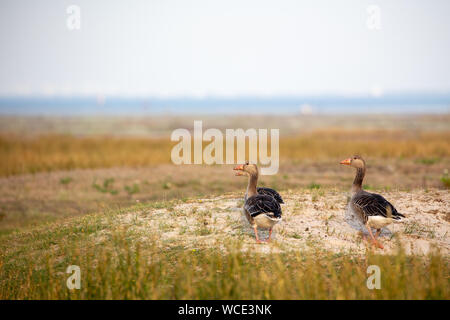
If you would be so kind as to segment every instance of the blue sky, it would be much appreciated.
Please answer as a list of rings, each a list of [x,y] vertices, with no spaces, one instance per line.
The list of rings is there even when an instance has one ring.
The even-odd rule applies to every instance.
[[[103,95],[168,97],[189,96],[197,97],[254,95],[259,96],[337,94],[341,95],[382,94],[400,92],[450,92],[450,1],[409,1],[322,0],[310,1],[280,0],[276,1],[194,0],[135,1],[79,0],[62,1],[2,0],[0,4],[0,95],[41,95],[48,96]],[[77,4],[81,10],[81,30],[67,29],[67,6]],[[371,30],[367,26],[369,4],[380,7],[381,30]]]

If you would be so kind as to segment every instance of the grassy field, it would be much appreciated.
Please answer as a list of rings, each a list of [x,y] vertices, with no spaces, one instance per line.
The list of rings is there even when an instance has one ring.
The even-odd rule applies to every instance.
[[[171,150],[176,143],[166,139],[127,137],[100,137],[96,136],[82,137],[55,135],[48,135],[33,137],[28,137],[12,135],[1,135],[0,140],[0,176],[9,176],[18,174],[92,168],[107,168],[124,166],[133,167],[139,167],[170,163]],[[358,153],[370,158],[399,159],[407,158],[414,159],[425,164],[437,162],[450,157],[450,132],[436,132],[416,133],[405,131],[346,130],[324,130],[302,135],[290,137],[283,137],[280,142],[280,160],[288,162],[297,163],[308,161],[336,159]]]
[[[170,232],[170,228],[160,226],[157,231],[147,233],[139,218],[124,221],[124,214],[141,215],[157,214],[163,207],[172,210],[179,203],[175,201],[137,206],[121,211],[110,211],[68,220],[64,223],[54,224],[9,236],[3,239],[0,246],[0,299],[450,299],[448,259],[436,252],[423,256],[406,255],[400,247],[392,255],[382,255],[368,251],[363,255],[334,253],[321,249],[320,244],[312,244],[308,251],[286,250],[280,240],[268,247],[249,243],[247,234],[217,238],[207,244],[201,242],[211,233],[195,231],[198,242],[188,244],[175,240],[161,240],[160,234]],[[79,265],[81,272],[81,290],[68,290],[65,284],[69,275],[65,272],[68,265]],[[366,285],[368,265],[378,265],[381,271],[381,290],[369,290]],[[205,214],[199,211],[190,214],[198,218]],[[266,247],[266,251],[257,250],[262,247]]]
[[[448,207],[450,152],[450,117],[441,116],[279,117],[256,117],[252,123],[255,128],[283,128],[280,140],[280,169],[278,175],[261,177],[260,184],[279,189],[287,203],[283,206],[284,222],[277,227],[275,241],[269,245],[256,245],[251,231],[240,216],[241,199],[246,185],[245,179],[233,175],[232,165],[202,166],[198,165],[176,166],[170,162],[170,151],[176,143],[169,141],[170,131],[176,128],[191,128],[194,118],[167,117],[151,119],[61,119],[0,117],[0,299],[320,299],[449,299],[450,214]],[[366,247],[356,231],[348,227],[344,218],[347,196],[355,172],[339,165],[339,161],[356,153],[363,155],[369,164],[364,188],[385,194],[408,219],[404,224],[389,227],[393,231],[382,236],[386,251],[373,251]],[[248,128],[248,119],[240,117],[214,118],[205,118],[205,128]],[[65,283],[68,276],[65,271],[68,265],[79,265],[82,273],[81,290],[67,290]],[[366,285],[368,265],[377,264],[382,272],[382,290],[369,290]]]
[[[100,210],[128,206],[140,201],[170,200],[176,198],[211,196],[243,189],[246,182],[233,177],[232,165],[202,166],[198,165],[176,166],[170,163],[170,152],[174,143],[161,139],[137,137],[120,137],[88,136],[84,137],[46,135],[34,137],[18,136],[0,136],[0,147],[2,154],[0,161],[0,233],[13,231],[20,227]],[[369,171],[365,184],[366,188],[386,190],[394,189],[407,190],[418,188],[448,188],[448,179],[444,171],[450,167],[450,137],[448,132],[429,132],[421,133],[367,130],[363,131],[324,130],[293,137],[282,137],[280,145],[281,164],[278,175],[264,177],[260,182],[281,190],[300,187],[307,188],[316,184],[324,188],[336,188],[347,191],[353,178],[353,172],[339,165],[339,161],[355,153],[360,153],[366,157]]]

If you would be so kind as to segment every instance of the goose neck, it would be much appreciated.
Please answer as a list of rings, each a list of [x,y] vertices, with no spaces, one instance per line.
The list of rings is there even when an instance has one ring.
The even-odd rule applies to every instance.
[[[250,175],[249,177],[247,189],[247,197],[250,197],[256,194],[257,194],[257,188],[256,188],[258,177],[257,175],[253,174],[254,175]]]
[[[364,167],[362,168],[357,168],[355,178],[353,182],[352,190],[354,193],[359,191],[362,190],[362,184],[365,174],[365,169]]]

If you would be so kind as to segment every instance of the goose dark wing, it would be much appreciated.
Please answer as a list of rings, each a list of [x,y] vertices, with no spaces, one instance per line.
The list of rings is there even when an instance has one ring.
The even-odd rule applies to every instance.
[[[279,204],[272,196],[261,194],[257,194],[250,197],[246,200],[244,207],[251,216],[254,217],[260,214],[265,213],[269,215],[273,215],[275,217],[281,217],[281,208]]]
[[[275,190],[270,188],[264,187],[258,187],[257,189],[257,193],[259,194],[263,194],[271,196],[275,199],[278,203],[283,204],[284,202],[280,194]]]
[[[379,216],[388,217],[388,215],[392,214],[392,218],[398,220],[402,217],[404,217],[404,215],[398,212],[393,205],[382,196],[378,194],[365,192],[357,195],[353,199],[353,204],[362,210],[363,213],[367,216]]]

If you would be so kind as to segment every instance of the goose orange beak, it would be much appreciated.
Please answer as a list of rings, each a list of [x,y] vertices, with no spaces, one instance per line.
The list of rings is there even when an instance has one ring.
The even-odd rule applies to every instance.
[[[339,163],[345,165],[350,165],[351,163],[351,158],[350,158],[343,160]]]
[[[238,171],[235,174],[235,176],[240,176],[244,175],[243,168],[244,170],[244,165],[239,165],[235,167],[233,168],[235,169],[232,169]]]

